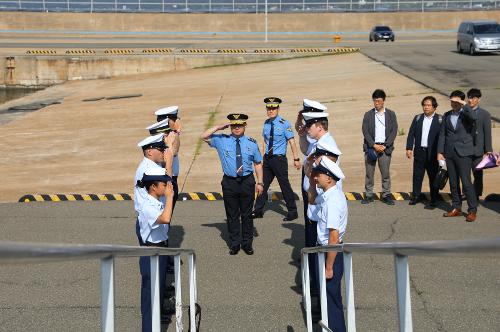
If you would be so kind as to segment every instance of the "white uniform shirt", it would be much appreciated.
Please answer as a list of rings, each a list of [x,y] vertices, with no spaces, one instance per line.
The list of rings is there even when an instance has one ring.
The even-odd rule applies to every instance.
[[[374,108],[375,118],[375,142],[378,143],[384,143],[386,139],[385,134],[385,127],[386,129],[385,120],[385,107],[381,114],[375,109]]]
[[[168,239],[169,224],[161,224],[157,223],[157,219],[162,213],[164,208],[164,204],[152,196],[148,194],[140,208],[139,216],[138,217],[141,237],[144,242],[148,241],[149,242],[156,243],[164,241]]]
[[[144,157],[144,158],[139,165],[136,171],[134,182],[134,207],[136,212],[138,213],[140,212],[140,208],[149,195],[145,188],[141,188],[137,186],[137,181],[141,180],[145,172],[150,169],[158,167],[161,168],[161,166],[156,163],[148,158]],[[164,204],[166,199],[162,195],[162,203]]]
[[[424,115],[422,127],[421,147],[428,147],[428,136],[433,119],[433,118],[435,114],[434,112],[430,117],[428,117]]]
[[[317,213],[318,217],[317,224],[318,244],[323,245],[328,245],[329,235],[329,229],[335,229],[339,231],[339,242],[342,242],[345,233],[348,220],[348,212],[347,201],[343,192],[335,186],[329,189],[316,199],[316,205],[318,205],[318,211]]]
[[[335,140],[328,131],[318,140],[310,144],[306,153],[307,153],[308,156],[320,141],[321,142],[329,141],[329,144],[334,145],[338,150],[338,147]],[[309,178],[306,176],[304,176],[303,183],[303,190],[307,192],[309,188],[310,184]],[[338,189],[339,187],[342,191],[342,180],[337,183]],[[336,163],[340,166],[340,156],[339,156]]]

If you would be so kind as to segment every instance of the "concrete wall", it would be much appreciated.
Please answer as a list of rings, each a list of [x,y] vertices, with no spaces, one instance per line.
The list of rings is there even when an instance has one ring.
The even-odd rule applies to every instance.
[[[156,32],[264,32],[264,18],[262,14],[125,14],[103,13],[58,13],[0,12],[0,30],[44,30],[81,31]],[[471,12],[381,13],[329,13],[299,14],[269,14],[269,32],[348,32],[367,31],[375,24],[388,24],[396,30],[413,30],[417,29],[434,30],[456,29],[460,21],[468,19],[492,19],[500,21],[500,11],[469,11]]]
[[[58,84],[71,80],[82,80],[108,78],[136,74],[155,73],[209,66],[219,65],[240,64],[273,59],[290,58],[305,55],[277,54],[248,54],[244,55],[232,54],[204,54],[202,55],[180,55],[146,56],[139,55],[127,56],[109,56],[103,57],[85,56],[81,57],[59,56],[20,56],[0,58],[0,65],[3,69],[3,75],[0,75],[0,86],[8,87],[37,87]]]

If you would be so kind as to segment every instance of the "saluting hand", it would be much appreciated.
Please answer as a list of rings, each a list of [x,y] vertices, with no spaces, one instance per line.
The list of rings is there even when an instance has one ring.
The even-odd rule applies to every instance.
[[[174,191],[173,186],[171,182],[168,182],[166,185],[165,194],[166,198],[172,198],[174,195]]]
[[[230,123],[226,123],[219,125],[217,128],[217,130],[223,130],[229,127],[230,125]]]

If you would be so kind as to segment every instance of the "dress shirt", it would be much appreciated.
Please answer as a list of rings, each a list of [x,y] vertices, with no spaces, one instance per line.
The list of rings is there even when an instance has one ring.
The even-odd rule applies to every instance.
[[[378,112],[375,108],[374,110],[375,114],[375,142],[378,143],[383,143],[386,141],[385,130],[386,126],[385,123],[385,107],[382,112]]]
[[[342,242],[345,234],[348,221],[348,210],[347,201],[343,192],[334,186],[326,191],[321,195],[317,197],[316,202],[318,206],[317,217],[318,215],[317,226],[317,232],[318,236],[317,241],[320,245],[328,245],[329,235],[329,229],[337,229],[339,233],[339,242]]]
[[[424,115],[422,127],[421,147],[426,148],[428,147],[428,136],[435,113],[434,113],[430,116],[426,116]]]

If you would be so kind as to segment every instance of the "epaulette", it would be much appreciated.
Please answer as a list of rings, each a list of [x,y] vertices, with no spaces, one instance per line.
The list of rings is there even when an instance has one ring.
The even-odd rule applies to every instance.
[[[248,137],[248,140],[256,144],[258,144],[256,140],[254,138]]]
[[[227,134],[222,134],[221,133],[222,137],[227,138],[229,138],[231,136]]]
[[[278,121],[282,124],[283,124],[287,121],[285,119],[281,119]]]

